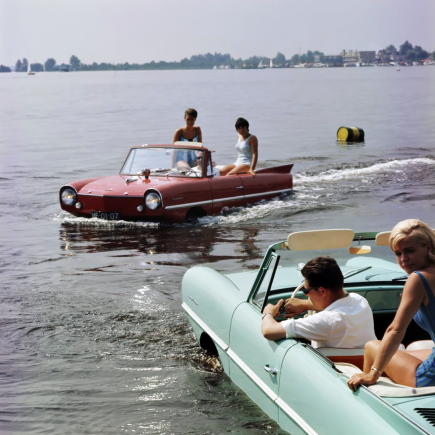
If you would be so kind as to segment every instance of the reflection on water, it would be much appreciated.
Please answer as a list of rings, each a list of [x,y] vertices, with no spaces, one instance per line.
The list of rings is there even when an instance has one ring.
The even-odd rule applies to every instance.
[[[359,148],[365,146],[365,142],[351,142],[341,141],[337,140],[337,146],[340,147],[345,150],[350,150]]]
[[[95,227],[88,225],[83,225],[63,222],[60,226],[59,236],[61,250],[74,252],[80,251],[89,253],[98,252],[129,251],[129,254],[115,255],[110,256],[119,258],[133,256],[143,253],[149,256],[165,254],[180,254],[184,261],[189,258],[189,263],[193,262],[200,263],[212,261],[226,260],[248,256],[252,260],[262,257],[262,250],[254,244],[259,232],[259,228],[242,228],[230,231],[224,228],[208,227],[203,226],[193,227],[167,227],[147,228],[131,225],[115,227],[109,224],[106,228],[102,225]],[[170,261],[160,260],[157,264],[172,265]],[[220,249],[222,244],[231,244],[228,250]]]

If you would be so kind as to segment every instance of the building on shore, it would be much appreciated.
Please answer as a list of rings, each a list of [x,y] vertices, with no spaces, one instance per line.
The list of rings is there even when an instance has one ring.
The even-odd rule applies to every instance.
[[[342,50],[340,53],[343,59],[343,66],[356,66],[356,65],[359,61],[359,54],[357,50]]]
[[[343,65],[343,56],[339,55],[322,55],[324,56],[320,56],[318,62],[320,62],[328,66],[329,67],[342,67]]]
[[[340,54],[343,58],[343,66],[351,66],[372,65],[375,63],[376,57],[376,51],[369,51],[347,50],[343,50]]]
[[[358,52],[359,56],[359,62],[363,64],[374,64],[376,60],[376,52],[374,51],[360,51]]]

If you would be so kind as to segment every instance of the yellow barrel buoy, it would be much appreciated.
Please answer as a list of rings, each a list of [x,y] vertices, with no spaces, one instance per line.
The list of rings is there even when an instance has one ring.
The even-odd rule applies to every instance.
[[[364,140],[364,132],[361,128],[355,127],[345,127],[343,126],[338,129],[337,134],[337,138],[339,141],[350,142],[363,142]]]

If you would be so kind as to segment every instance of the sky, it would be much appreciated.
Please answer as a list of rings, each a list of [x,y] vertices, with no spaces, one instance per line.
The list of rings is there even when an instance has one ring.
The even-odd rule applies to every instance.
[[[378,50],[392,44],[398,48],[406,40],[431,52],[435,50],[435,0],[0,0],[0,64],[13,66],[17,60],[25,57],[31,62],[43,63],[49,58],[54,58],[57,63],[69,63],[70,55],[75,55],[84,63],[100,62],[117,63],[143,63],[153,61],[178,61],[186,57],[211,52],[229,53],[232,57],[245,59],[254,55],[273,57],[280,52],[290,59],[295,53],[318,50],[326,54],[338,54],[342,49]]]

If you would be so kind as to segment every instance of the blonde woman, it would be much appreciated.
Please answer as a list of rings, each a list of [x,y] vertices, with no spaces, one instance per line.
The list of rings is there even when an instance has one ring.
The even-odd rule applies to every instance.
[[[394,382],[407,386],[416,387],[435,386],[435,348],[426,350],[414,351],[410,354],[404,351],[399,351],[398,348],[412,319],[422,328],[428,332],[435,343],[435,233],[428,225],[417,219],[409,219],[398,223],[393,229],[390,235],[389,243],[399,265],[409,276],[405,284],[401,301],[398,310],[392,323],[387,329],[382,340],[371,341],[366,344],[365,349],[363,373],[354,375],[348,380],[348,385],[351,390],[355,391],[360,384],[369,385],[375,384],[384,371]]]

